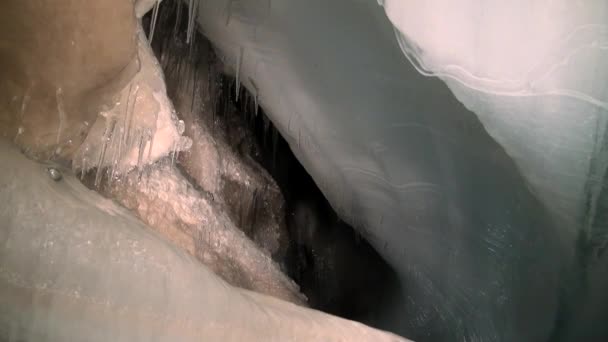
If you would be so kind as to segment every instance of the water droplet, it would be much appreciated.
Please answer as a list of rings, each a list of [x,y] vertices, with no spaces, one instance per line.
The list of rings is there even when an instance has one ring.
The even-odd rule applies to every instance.
[[[185,124],[183,120],[178,120],[177,125],[177,130],[179,135],[180,135],[184,134],[185,130]]]
[[[51,167],[49,167],[48,169],[47,167],[47,172],[52,180],[56,181],[60,181],[62,179],[62,175],[60,171],[55,168]]]

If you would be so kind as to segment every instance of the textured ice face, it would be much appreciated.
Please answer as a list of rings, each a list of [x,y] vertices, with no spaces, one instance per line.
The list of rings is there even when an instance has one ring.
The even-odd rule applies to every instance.
[[[478,340],[544,340],[552,334],[574,334],[583,299],[595,296],[586,285],[585,264],[603,264],[591,248],[602,241],[601,229],[602,185],[606,167],[604,145],[606,106],[606,5],[602,2],[570,2],[392,1],[351,1],[248,1],[217,0],[201,2],[197,15],[202,31],[211,39],[244,86],[259,97],[259,101],[339,214],[360,230],[400,272],[408,302],[394,304],[391,328],[415,339]],[[599,270],[587,268],[597,281]],[[589,318],[602,311],[588,310]],[[437,74],[443,80],[423,76]]]

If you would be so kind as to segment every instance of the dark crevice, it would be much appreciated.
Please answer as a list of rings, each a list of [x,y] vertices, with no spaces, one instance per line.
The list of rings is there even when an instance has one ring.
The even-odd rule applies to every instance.
[[[399,282],[395,272],[364,238],[338,217],[310,176],[294,155],[286,141],[274,126],[262,108],[257,107],[255,98],[244,86],[240,86],[237,100],[235,77],[226,76],[221,62],[216,58],[200,58],[201,54],[213,55],[213,51],[202,51],[209,48],[209,42],[197,31],[194,36],[194,44],[186,44],[187,11],[179,5],[180,1],[163,1],[160,7],[152,46],[166,74],[184,74],[180,82],[198,82],[196,77],[187,72],[187,64],[206,71],[208,80],[198,80],[208,84],[195,89],[209,93],[209,101],[212,112],[204,123],[214,130],[222,130],[230,146],[238,151],[242,158],[255,161],[269,172],[278,185],[286,201],[285,219],[289,233],[284,260],[279,261],[284,267],[285,272],[300,285],[302,291],[309,299],[311,307],[336,315],[381,327],[381,317],[387,302],[400,294]],[[255,221],[256,195],[247,205],[254,206],[247,218],[241,218],[237,224],[247,225],[247,221]],[[150,13],[143,20],[143,26],[147,29],[150,24]],[[167,84],[170,98],[175,95]],[[201,110],[195,105],[193,100],[192,110]],[[167,59],[174,59],[169,63],[162,63]],[[242,138],[231,140],[235,135]],[[240,130],[237,135],[233,130]]]

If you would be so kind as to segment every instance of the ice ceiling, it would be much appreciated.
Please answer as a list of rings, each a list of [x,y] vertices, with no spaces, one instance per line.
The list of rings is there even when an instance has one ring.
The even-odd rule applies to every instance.
[[[203,33],[212,40],[242,83],[254,93],[337,211],[363,232],[400,273],[408,303],[395,303],[393,329],[421,337],[430,330],[439,331],[432,337],[453,340],[538,340],[593,335],[585,324],[604,316],[606,300],[588,283],[604,278],[605,211],[608,204],[603,186],[608,162],[606,151],[606,118],[608,107],[608,4],[604,1],[378,1],[243,1],[219,0],[201,2],[197,17]],[[416,317],[410,327],[400,325],[399,317]]]
[[[608,3],[604,0],[573,1],[391,0],[190,0],[200,31],[210,40],[239,82],[253,94],[337,212],[363,234],[400,274],[405,300],[386,309],[385,328],[418,341],[553,341],[604,340],[608,333],[604,323],[608,315],[608,261],[604,250],[608,241],[608,193],[605,189],[608,152],[606,148],[608,103]],[[256,338],[262,337],[254,325],[276,324],[285,335],[310,333],[308,325],[325,328],[335,323],[239,292],[253,304],[232,307]],[[170,263],[184,266],[174,271],[190,282],[201,281],[225,297],[242,299],[202,271],[195,271],[190,259],[159,254],[162,263],[141,259],[141,280],[152,277],[181,293],[184,285],[172,281],[171,272],[155,273],[151,268]],[[21,189],[32,197],[58,195],[42,180],[22,183],[21,168],[32,168],[11,150],[2,148],[7,160],[14,160],[0,184],[4,189]],[[234,313],[221,311],[210,313],[193,306],[186,296],[172,297],[175,313],[229,325]],[[14,237],[18,243],[0,250],[13,265],[30,262],[8,257],[28,248],[27,231],[35,232],[35,221],[24,221]],[[20,206],[5,197],[12,204],[0,212],[4,217],[45,207],[53,214],[54,200]],[[115,26],[105,39],[119,37],[124,53],[108,54],[106,60],[117,60],[131,53],[133,42]],[[119,214],[92,210],[89,223],[104,222],[106,215],[119,216],[119,227],[133,223]],[[113,243],[125,238],[116,227],[95,236]],[[211,295],[184,292],[196,301],[222,308]],[[137,235],[152,252],[158,240],[124,228],[129,238]],[[7,307],[17,308],[22,294],[0,297]],[[86,58],[65,64],[71,74],[87,74],[78,68]],[[136,293],[123,299],[144,302],[156,293]],[[101,309],[100,318],[112,328],[112,316]],[[33,60],[27,65],[37,74],[41,60]],[[125,276],[134,276],[125,263],[118,265]],[[336,324],[355,336],[358,327]],[[142,329],[140,338],[155,335],[154,330]],[[74,312],[59,305],[49,310],[67,310],[67,317]],[[167,140],[177,140],[179,135],[170,130]],[[109,252],[101,247],[90,252],[104,255]],[[73,225],[87,225],[82,215]],[[87,237],[74,235],[73,241],[86,241]],[[0,319],[22,314],[11,311]],[[298,319],[298,331],[288,329]],[[124,328],[125,340],[134,331]],[[158,290],[161,296],[176,292]],[[80,92],[66,87],[66,94]],[[108,294],[115,290],[108,281]],[[11,330],[0,324],[0,332]],[[22,55],[27,64],[28,49]],[[60,278],[71,284],[71,277]],[[61,97],[53,91],[50,98]]]

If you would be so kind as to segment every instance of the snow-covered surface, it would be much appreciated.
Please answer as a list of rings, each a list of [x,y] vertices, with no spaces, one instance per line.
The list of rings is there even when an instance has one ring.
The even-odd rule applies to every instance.
[[[209,0],[200,2],[197,19],[202,31],[214,44],[239,81],[252,92],[339,214],[363,233],[399,272],[408,301],[389,309],[388,327],[412,338],[455,340],[543,340],[557,332],[555,322],[566,320],[557,329],[575,329],[567,319],[594,296],[581,277],[596,235],[603,246],[602,224],[595,219],[602,205],[601,194],[606,167],[605,132],[608,59],[606,55],[606,3],[602,1],[454,1],[261,0],[255,1]],[[419,70],[442,78],[425,77]]]

